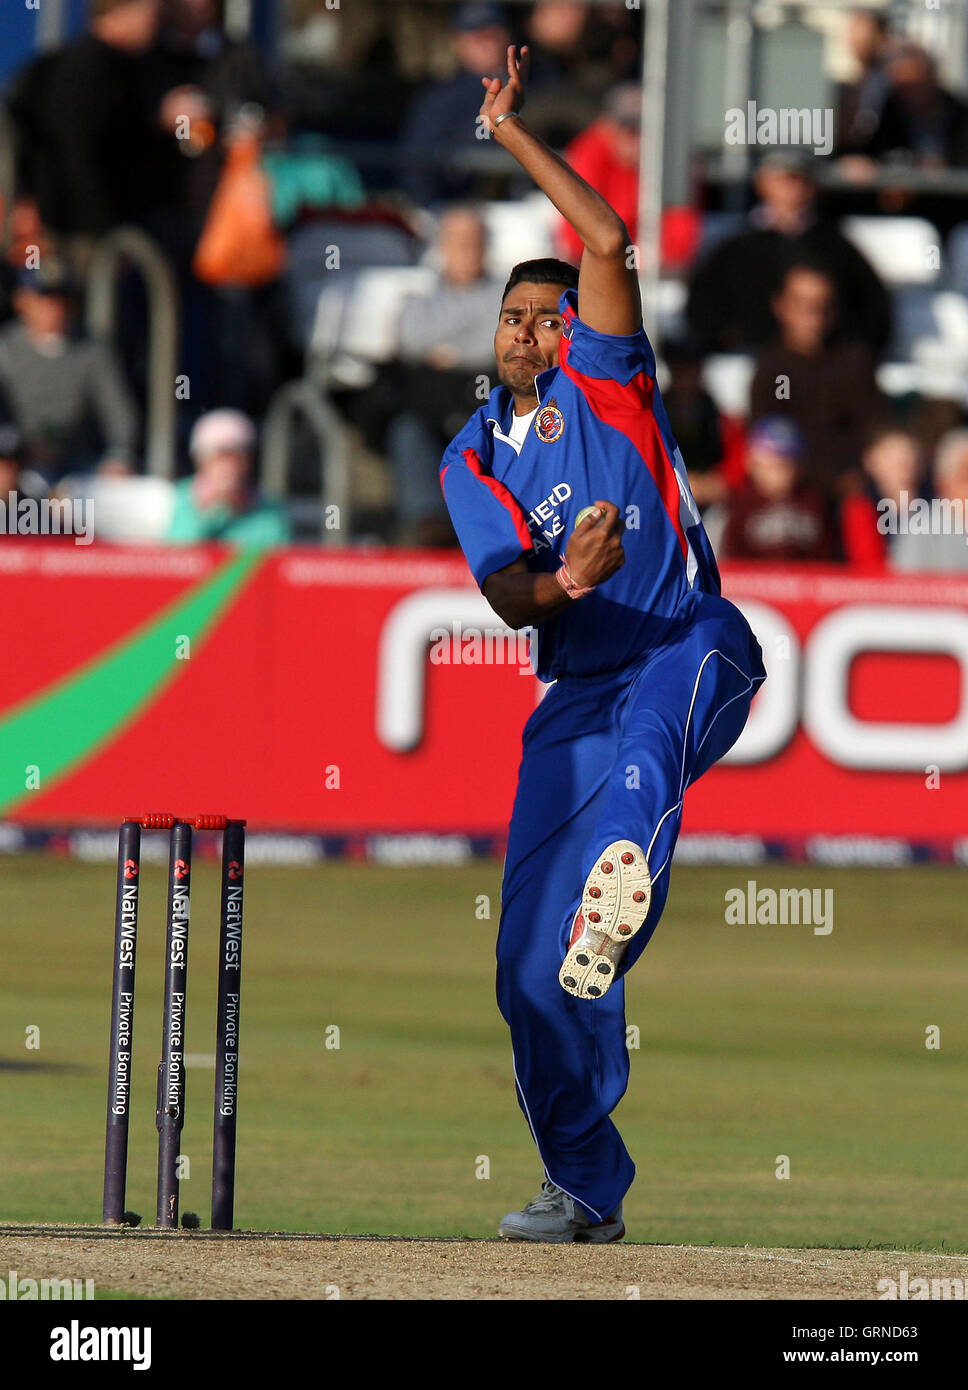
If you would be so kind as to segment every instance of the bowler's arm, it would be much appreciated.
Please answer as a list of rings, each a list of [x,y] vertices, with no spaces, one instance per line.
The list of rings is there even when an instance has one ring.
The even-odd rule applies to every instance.
[[[493,573],[485,580],[482,591],[489,604],[507,626],[516,629],[539,625],[562,610],[572,601],[552,573],[533,573],[528,571],[525,560],[521,558]]]
[[[518,58],[515,47],[508,48],[508,82],[502,87],[500,78],[483,79],[487,91],[480,114],[488,121],[495,139],[508,150],[576,231],[585,247],[580,266],[578,291],[579,311],[582,321],[595,331],[611,335],[630,335],[637,332],[643,323],[637,273],[629,266],[630,236],[625,224],[608,202],[526,126],[517,113],[524,104],[524,85],[528,63],[526,47]],[[510,118],[493,123],[506,113]]]
[[[510,628],[537,626],[577,601],[568,595],[554,573],[528,571],[525,559],[521,557],[489,575],[482,586],[483,595],[497,614]],[[612,576],[626,561],[621,539],[625,528],[617,506],[601,499],[594,504],[597,510],[584,518],[574,530],[568,543],[565,559],[570,578],[581,587],[596,588]]]

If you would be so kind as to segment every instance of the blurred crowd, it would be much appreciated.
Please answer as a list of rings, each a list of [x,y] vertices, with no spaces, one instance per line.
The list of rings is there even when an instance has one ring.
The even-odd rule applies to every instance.
[[[350,484],[342,538],[441,547],[455,544],[436,478],[442,447],[486,396],[493,370],[492,337],[503,282],[513,260],[554,253],[577,263],[582,246],[479,129],[481,78],[501,72],[508,41],[528,42],[533,56],[526,119],[618,209],[636,240],[641,139],[641,14],[623,5],[546,0],[507,9],[495,3],[328,6],[325,0],[295,0],[272,69],[253,42],[227,37],[221,0],[91,0],[88,32],[25,66],[4,92],[7,137],[14,156],[0,275],[0,489],[40,497],[104,489],[113,537],[273,546],[308,534],[332,456],[348,461]],[[903,523],[928,502],[968,503],[968,400],[958,372],[883,373],[926,351],[915,327],[940,299],[968,370],[968,230],[963,201],[926,176],[968,166],[968,105],[940,82],[936,60],[867,6],[851,14],[844,36],[856,77],[836,90],[837,149],[825,162],[796,150],[769,150],[756,162],[745,213],[726,207],[698,168],[692,204],[666,211],[662,231],[664,307],[658,327],[663,396],[716,552],[729,560],[809,561],[913,569],[968,569],[968,545]],[[120,228],[135,229],[160,253],[167,293],[176,304],[171,480],[151,476],[157,306],[124,247],[115,279],[105,279],[105,247]],[[847,224],[859,213],[889,240],[926,226],[939,263],[934,278],[890,274]],[[294,382],[304,383],[302,411],[282,419],[281,402]],[[283,473],[264,467],[272,430]],[[106,282],[113,327],[103,331]]]

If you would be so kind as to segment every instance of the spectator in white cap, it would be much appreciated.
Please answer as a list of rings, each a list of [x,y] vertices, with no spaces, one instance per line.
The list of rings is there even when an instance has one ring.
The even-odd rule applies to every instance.
[[[190,439],[190,451],[195,470],[194,476],[178,482],[168,540],[186,544],[210,541],[242,546],[269,547],[286,544],[290,537],[288,521],[281,507],[262,498],[252,483],[252,471],[256,450],[256,430],[251,420],[241,412],[221,408],[203,415],[195,424]]]

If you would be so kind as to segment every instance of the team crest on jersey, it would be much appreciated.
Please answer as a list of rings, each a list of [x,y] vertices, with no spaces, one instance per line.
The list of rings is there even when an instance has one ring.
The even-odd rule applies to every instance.
[[[553,397],[543,406],[539,410],[535,418],[534,428],[538,437],[542,442],[551,443],[559,439],[563,432],[565,423],[563,415]]]

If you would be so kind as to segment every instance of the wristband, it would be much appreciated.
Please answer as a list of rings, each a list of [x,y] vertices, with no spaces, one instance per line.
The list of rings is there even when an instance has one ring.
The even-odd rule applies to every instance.
[[[495,120],[492,123],[492,128],[496,130],[499,125],[504,121],[511,118],[519,118],[519,112],[508,112],[501,115]]]
[[[577,600],[592,592],[596,586],[581,586],[572,577],[563,556],[559,556],[562,561],[560,569],[555,573],[555,577],[561,587],[570,599]]]

